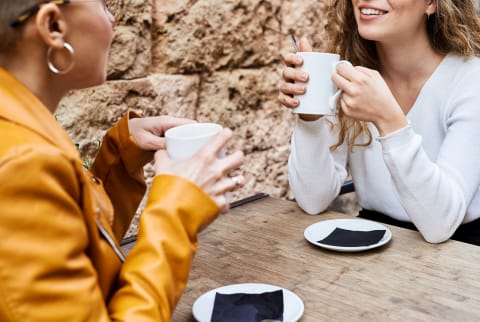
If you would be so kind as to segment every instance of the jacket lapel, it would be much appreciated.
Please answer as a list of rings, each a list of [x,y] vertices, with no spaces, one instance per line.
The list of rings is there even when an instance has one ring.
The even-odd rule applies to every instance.
[[[79,153],[68,135],[45,105],[28,89],[20,82],[4,69],[0,68],[0,117],[22,126],[26,127],[34,131],[54,145],[59,147],[64,151],[73,156],[79,156]]]

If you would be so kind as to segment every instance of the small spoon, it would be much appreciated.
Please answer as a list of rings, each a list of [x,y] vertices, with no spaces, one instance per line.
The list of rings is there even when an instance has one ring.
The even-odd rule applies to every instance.
[[[297,43],[295,36],[292,34],[290,34],[292,42],[296,52],[299,52],[300,50],[300,49]],[[273,321],[275,321],[274,319]]]

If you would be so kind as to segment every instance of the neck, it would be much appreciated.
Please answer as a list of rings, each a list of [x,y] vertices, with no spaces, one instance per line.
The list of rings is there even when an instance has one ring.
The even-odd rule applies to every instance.
[[[428,78],[434,71],[443,58],[443,54],[437,53],[431,46],[425,33],[424,37],[419,38],[415,41],[412,40],[385,44],[381,43],[377,43],[377,51],[380,63],[380,71],[383,77],[391,81],[409,82],[427,77]]]
[[[10,73],[23,84],[53,113],[54,113],[61,99],[69,91],[61,85],[61,79],[49,71],[46,61],[46,58],[30,57],[26,57],[17,53],[9,55],[0,55],[0,63],[2,67]],[[42,61],[46,63],[35,63]]]

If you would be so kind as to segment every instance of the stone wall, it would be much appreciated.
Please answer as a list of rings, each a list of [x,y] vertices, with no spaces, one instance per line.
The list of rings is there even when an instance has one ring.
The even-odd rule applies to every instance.
[[[292,198],[288,187],[286,162],[289,152],[289,139],[295,121],[293,115],[277,103],[277,85],[280,75],[281,53],[293,50],[289,35],[293,33],[298,37],[306,34],[317,51],[322,49],[324,0],[179,0],[175,1],[159,0],[124,0],[122,16],[116,27],[108,69],[108,81],[105,85],[70,93],[61,103],[56,115],[72,137],[80,146],[82,153],[93,157],[99,142],[107,129],[130,108],[144,115],[168,114],[205,121],[218,122],[234,130],[235,136],[229,149],[242,149],[246,155],[246,162],[242,169],[247,179],[246,186],[232,195],[230,199],[235,200],[259,192],[265,192],[275,197]],[[337,209],[355,212],[355,194],[336,200]],[[151,168],[146,166],[147,177],[151,177]],[[136,230],[134,224],[130,234]]]
[[[229,149],[242,149],[247,156],[243,171],[247,179],[247,186],[231,195],[234,200],[259,192],[265,192],[277,197],[289,197],[286,163],[289,152],[289,141],[294,119],[291,112],[281,107],[277,101],[277,85],[280,75],[281,53],[293,50],[289,35],[292,31],[298,36],[307,35],[319,50],[322,45],[322,23],[323,1],[305,0],[189,0],[170,1],[164,0],[124,0],[122,16],[115,28],[115,35],[108,68],[108,80],[106,84],[93,88],[72,92],[61,103],[56,115],[80,147],[83,154],[93,156],[99,142],[107,129],[129,109],[148,115],[167,114],[220,123],[234,130],[235,136]]]

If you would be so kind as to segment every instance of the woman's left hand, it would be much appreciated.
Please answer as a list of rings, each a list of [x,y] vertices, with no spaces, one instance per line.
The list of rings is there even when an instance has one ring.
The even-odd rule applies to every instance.
[[[407,120],[404,113],[387,84],[378,71],[359,66],[354,67],[348,64],[339,64],[337,67],[337,72],[332,75],[332,79],[338,88],[343,90],[343,94],[340,101],[343,112],[348,116],[359,120],[371,122],[376,126],[381,136],[383,136],[407,125]]]
[[[164,132],[170,128],[189,123],[194,123],[195,121],[189,119],[166,116],[158,116],[154,117],[133,118],[128,121],[130,134],[137,145],[140,148],[147,151],[156,151],[161,149],[165,149],[165,143]]]

